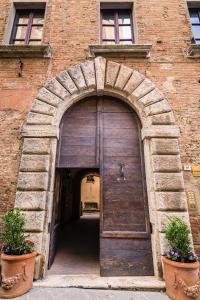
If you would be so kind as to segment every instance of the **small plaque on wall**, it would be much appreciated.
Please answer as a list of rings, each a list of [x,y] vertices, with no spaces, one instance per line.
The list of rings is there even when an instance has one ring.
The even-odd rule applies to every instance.
[[[197,211],[198,209],[197,203],[194,191],[192,190],[186,190],[186,191],[188,206],[189,211]]]
[[[200,177],[200,166],[192,166],[192,175],[195,177]]]

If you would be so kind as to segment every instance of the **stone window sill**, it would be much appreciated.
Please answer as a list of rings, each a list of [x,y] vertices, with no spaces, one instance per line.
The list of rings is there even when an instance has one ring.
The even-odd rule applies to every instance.
[[[198,58],[196,57],[200,58],[200,45],[196,44],[191,44],[188,49],[187,54],[188,57],[193,58]]]
[[[152,47],[152,45],[147,45],[133,44],[131,45],[89,45],[89,57],[103,56],[106,57],[131,57],[142,58],[146,58],[150,57],[150,51]]]
[[[52,56],[51,49],[49,45],[0,45],[0,58],[49,58]]]

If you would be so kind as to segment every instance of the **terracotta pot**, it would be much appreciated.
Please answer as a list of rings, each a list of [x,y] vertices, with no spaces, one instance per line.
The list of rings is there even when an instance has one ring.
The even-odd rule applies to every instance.
[[[186,300],[193,299],[200,300],[200,289],[199,266],[199,262],[189,263],[181,263],[172,261],[164,257],[163,258],[164,272],[164,276],[166,283],[166,292],[169,297],[173,300]]]
[[[2,279],[2,283],[0,291],[0,298],[13,298],[21,295],[29,291],[32,287],[34,270],[35,258],[37,254],[36,252],[31,252],[33,253],[22,255],[11,255],[1,254],[1,261],[2,267],[1,271]]]

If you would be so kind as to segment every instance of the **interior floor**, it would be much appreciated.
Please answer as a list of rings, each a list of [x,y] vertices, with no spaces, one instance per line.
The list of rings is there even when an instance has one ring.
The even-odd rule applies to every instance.
[[[65,275],[74,274],[99,274],[100,270],[99,263],[99,213],[85,214],[79,218],[80,219],[72,223],[67,225],[59,234],[57,252],[53,264],[47,274],[67,274]]]

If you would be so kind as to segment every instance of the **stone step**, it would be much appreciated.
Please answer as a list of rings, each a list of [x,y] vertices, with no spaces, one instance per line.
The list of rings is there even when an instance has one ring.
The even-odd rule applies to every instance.
[[[53,287],[58,288],[74,288],[97,289],[106,289],[121,290],[158,291],[165,291],[165,282],[157,279],[156,277],[151,276],[147,276],[143,277],[139,276],[135,277],[135,276],[111,277],[101,277],[97,275],[89,275],[84,274],[82,275],[49,275],[44,279],[33,282],[35,287],[45,287],[49,288]]]

